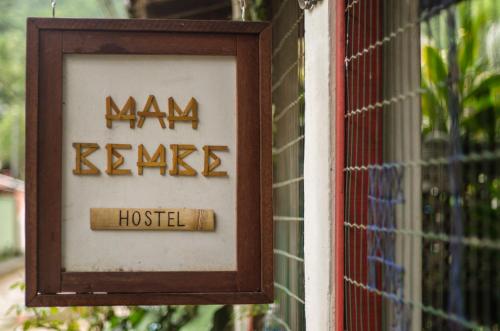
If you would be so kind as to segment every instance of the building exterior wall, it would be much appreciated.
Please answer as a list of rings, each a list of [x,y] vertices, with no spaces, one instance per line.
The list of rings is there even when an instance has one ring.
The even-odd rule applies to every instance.
[[[1,214],[0,223],[0,259],[3,252],[5,254],[11,251],[18,249],[17,226],[16,201],[15,196],[13,192],[4,193],[0,192],[0,216]]]

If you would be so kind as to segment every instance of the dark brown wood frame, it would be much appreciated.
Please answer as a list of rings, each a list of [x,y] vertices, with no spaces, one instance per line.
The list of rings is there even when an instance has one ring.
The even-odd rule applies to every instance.
[[[271,121],[271,28],[269,23],[217,21],[54,19],[28,18],[26,105],[27,120],[26,177],[26,306],[33,306],[201,304],[265,303],[273,301],[273,255]],[[232,55],[237,59],[237,147],[245,153],[237,153],[237,270],[233,272],[65,272],[61,265],[61,224],[62,116],[62,68],[64,54],[153,54]]]

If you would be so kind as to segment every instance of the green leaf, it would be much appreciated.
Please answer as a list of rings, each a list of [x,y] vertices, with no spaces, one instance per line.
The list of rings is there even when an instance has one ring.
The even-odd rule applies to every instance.
[[[474,98],[482,98],[490,96],[490,91],[500,88],[500,73],[490,74],[487,78],[481,80],[478,84],[472,86],[465,96],[463,100],[464,104],[470,100]]]
[[[77,321],[74,320],[70,322],[67,328],[67,331],[78,331],[80,330],[80,326]]]
[[[435,94],[435,100],[443,109],[447,109],[448,93],[446,82],[448,77],[447,66],[438,49],[429,45],[422,47],[422,85],[424,85]]]
[[[465,75],[468,70],[474,63],[479,50],[479,44],[476,30],[475,32],[475,26],[473,23],[473,17],[471,14],[471,2],[467,2],[457,7],[459,23],[458,58],[458,62],[461,74]]]
[[[423,78],[426,80],[428,84],[438,85],[446,81],[447,77],[447,67],[440,54],[437,48],[428,45],[423,47],[422,54],[423,68],[422,66]]]
[[[213,317],[216,311],[222,308],[224,305],[203,305],[198,307],[197,313],[195,317],[190,321],[182,327],[181,326],[180,331],[210,331],[213,325]]]
[[[133,326],[134,326],[140,322],[144,316],[145,316],[146,312],[144,309],[140,308],[134,308],[128,317],[128,319],[132,325]]]
[[[23,330],[29,330],[29,329],[32,325],[33,324],[32,320],[26,320],[23,324]]]
[[[435,90],[423,85],[422,87],[425,91],[421,96],[422,120],[423,128],[431,130],[438,130],[446,132],[447,130],[446,123],[447,125],[447,116],[446,101],[441,99],[435,94]]]
[[[156,311],[148,311],[142,316],[140,320],[137,320],[136,324],[133,326],[138,330],[148,330],[149,325],[150,325],[157,322],[161,319],[162,316]]]
[[[19,288],[20,290],[24,290],[25,288],[25,282],[21,281],[19,281],[14,283],[8,288],[10,289],[14,289]]]

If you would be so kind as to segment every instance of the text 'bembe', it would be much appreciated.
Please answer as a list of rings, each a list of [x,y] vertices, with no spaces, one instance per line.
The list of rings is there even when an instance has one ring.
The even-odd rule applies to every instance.
[[[195,98],[191,98],[186,107],[182,110],[171,96],[168,100],[168,114],[161,111],[155,96],[149,95],[142,111],[136,112],[136,102],[133,97],[129,97],[121,109],[116,104],[111,96],[106,97],[106,105],[105,120],[107,129],[112,129],[114,121],[128,121],[131,129],[142,128],[147,118],[158,121],[162,129],[166,129],[165,119],[167,118],[169,129],[174,129],[176,122],[189,122],[193,130],[197,129],[199,124],[198,111],[198,104]],[[137,150],[137,169],[139,175],[143,175],[144,168],[158,168],[161,175],[165,175],[167,170],[167,149],[163,144],[159,144],[154,153],[150,153],[143,144],[139,144]],[[96,165],[89,160],[90,155],[100,148],[99,144],[86,142],[76,142],[72,144],[75,151],[75,167],[72,172],[76,175],[98,175],[102,172]],[[196,146],[189,144],[169,144],[172,155],[172,164],[168,173],[173,176],[195,176],[198,172],[189,165],[185,158],[197,150]],[[129,144],[109,143],[105,145],[107,158],[106,173],[111,176],[120,175],[132,175],[132,169],[121,168],[125,161],[124,157],[118,150],[131,150],[133,146]],[[228,177],[227,172],[215,170],[221,165],[221,159],[214,153],[228,151],[228,147],[224,145],[204,145],[202,149],[204,153],[204,163],[202,174],[207,177]]]

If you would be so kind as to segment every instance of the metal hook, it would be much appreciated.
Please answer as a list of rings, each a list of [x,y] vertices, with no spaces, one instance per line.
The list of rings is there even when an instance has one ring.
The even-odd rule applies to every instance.
[[[303,10],[306,9],[310,9],[314,7],[317,4],[318,0],[298,0],[299,7]]]
[[[246,0],[240,0],[241,19],[243,21],[245,21],[246,11]]]
[[[52,14],[52,18],[55,18],[56,1],[57,0],[51,0]]]

